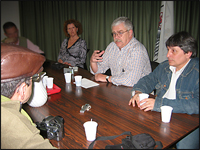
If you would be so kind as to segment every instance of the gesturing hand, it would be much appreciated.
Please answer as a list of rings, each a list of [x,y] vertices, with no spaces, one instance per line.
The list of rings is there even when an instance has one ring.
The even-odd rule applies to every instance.
[[[94,63],[98,62],[102,62],[102,58],[103,60],[102,55],[103,55],[105,51],[95,50],[92,55],[90,61],[92,63],[96,62]]]

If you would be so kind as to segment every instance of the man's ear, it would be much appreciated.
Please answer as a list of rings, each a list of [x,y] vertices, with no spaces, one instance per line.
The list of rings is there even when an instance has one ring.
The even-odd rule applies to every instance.
[[[130,38],[132,35],[134,38],[134,35],[133,30],[129,30],[129,34]]]
[[[23,101],[25,97],[25,93],[27,89],[27,86],[24,81],[15,91],[14,95],[12,96],[11,100],[19,100],[20,102],[24,102]]]
[[[25,82],[23,82],[20,86],[19,93],[21,98],[20,99],[21,102],[23,102],[25,97],[26,89],[27,91],[27,86]]]
[[[192,53],[191,51],[190,51],[186,53],[186,55],[189,59],[191,57]]]

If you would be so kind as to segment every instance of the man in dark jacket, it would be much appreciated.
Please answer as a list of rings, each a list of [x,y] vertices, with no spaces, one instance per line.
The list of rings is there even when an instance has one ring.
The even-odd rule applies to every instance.
[[[135,106],[135,101],[141,110],[147,111],[151,110],[160,112],[160,107],[166,105],[173,107],[173,113],[199,114],[199,58],[196,58],[197,49],[197,42],[188,32],[182,31],[171,36],[166,42],[166,46],[168,50],[167,57],[169,59],[159,64],[153,72],[146,76],[140,79],[137,84],[134,85],[132,91],[132,97],[129,102],[129,105]],[[177,149],[199,149],[199,128],[198,128],[181,140],[176,144]],[[153,91],[156,88],[156,98],[148,98],[140,101],[138,95],[141,93],[149,93]]]

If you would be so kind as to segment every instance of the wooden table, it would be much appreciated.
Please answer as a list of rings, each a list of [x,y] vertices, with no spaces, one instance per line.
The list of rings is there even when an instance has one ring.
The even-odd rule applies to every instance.
[[[72,84],[66,84],[64,78],[63,69],[59,70],[54,70],[50,68],[53,61],[47,61],[44,65],[44,70],[48,76],[54,77],[54,83],[61,88],[61,92],[59,93],[48,96],[48,101],[42,107],[31,107],[27,104],[24,104],[23,107],[35,122],[40,121],[45,117],[51,115],[56,116],[58,115],[63,117],[65,122],[64,124],[65,136],[61,141],[49,140],[53,145],[61,149],[78,149],[87,148],[91,142],[86,140],[83,123],[92,119],[98,123],[97,132],[97,136],[111,136],[120,134],[126,131],[130,131],[134,135],[142,133],[148,133],[157,141],[161,141],[163,145],[163,148],[167,148],[194,130],[199,127],[199,115],[193,115],[174,113],[172,115],[170,123],[163,123],[161,120],[161,116],[160,112],[149,111],[145,112],[141,110],[137,107],[133,107],[128,105],[131,95],[131,89],[133,88],[122,86],[116,86],[110,83],[99,83],[99,86],[86,89],[81,87],[76,87],[72,78]],[[105,148],[106,145],[120,144],[122,138],[127,137],[124,135],[112,140],[94,142],[94,148]],[[86,78],[94,81],[94,76],[86,70],[79,68],[78,71],[73,75],[82,75],[83,78]],[[80,113],[81,106],[87,103],[91,105],[91,109],[84,113]]]

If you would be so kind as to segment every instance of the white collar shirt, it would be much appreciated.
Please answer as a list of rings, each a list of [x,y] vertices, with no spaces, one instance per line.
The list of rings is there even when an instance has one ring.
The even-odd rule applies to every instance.
[[[176,98],[176,85],[177,79],[178,79],[180,75],[183,71],[187,65],[190,61],[191,59],[178,71],[176,71],[176,67],[171,66],[168,68],[172,71],[172,75],[170,84],[168,89],[164,95],[163,94],[163,98],[166,98],[175,100]]]

